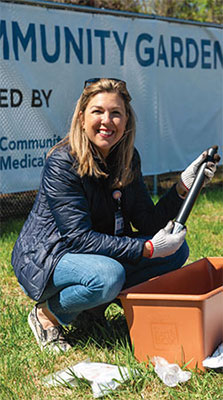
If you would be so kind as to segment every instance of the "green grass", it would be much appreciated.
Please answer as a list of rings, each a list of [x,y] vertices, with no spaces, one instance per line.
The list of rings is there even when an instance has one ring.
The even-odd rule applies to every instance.
[[[100,325],[81,318],[77,320],[75,326],[68,329],[75,346],[66,354],[54,355],[41,352],[27,323],[27,315],[35,303],[23,294],[16,280],[10,262],[12,248],[24,221],[20,219],[3,223],[1,227],[0,252],[0,298],[0,400],[56,400],[93,399],[92,391],[88,382],[79,379],[76,387],[72,388],[64,386],[49,388],[43,385],[42,378],[52,373],[89,358],[95,362],[105,362],[135,369],[139,372],[134,378],[133,376],[112,393],[106,396],[105,399],[128,400],[154,399],[161,400],[223,400],[223,375],[214,371],[204,372],[193,370],[191,380],[174,388],[167,387],[160,381],[155,372],[152,364],[139,363],[134,358],[130,343],[126,322],[121,308],[114,304],[107,309],[106,314],[109,326]],[[188,263],[207,256],[223,256],[223,236],[222,189],[218,187],[213,190],[205,189],[199,197],[187,222],[187,238],[190,249],[190,255]]]

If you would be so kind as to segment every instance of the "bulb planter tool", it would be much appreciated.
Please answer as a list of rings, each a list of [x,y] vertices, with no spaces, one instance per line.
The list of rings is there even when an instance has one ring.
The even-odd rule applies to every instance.
[[[174,225],[172,232],[173,234],[176,233],[180,232],[184,227],[187,219],[198,196],[200,192],[205,179],[205,175],[204,171],[209,161],[214,161],[214,156],[217,152],[218,148],[218,146],[214,146],[210,148],[209,147],[206,159],[203,162],[199,168],[197,174],[193,183],[190,189],[186,198],[182,204],[182,205],[175,220]]]

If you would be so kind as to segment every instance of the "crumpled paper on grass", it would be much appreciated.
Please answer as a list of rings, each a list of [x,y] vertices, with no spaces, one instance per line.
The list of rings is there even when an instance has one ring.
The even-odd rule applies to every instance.
[[[212,355],[213,356],[209,356],[204,360],[203,361],[203,366],[206,368],[212,368],[216,369],[219,368],[223,368],[223,342],[222,342],[215,351]]]
[[[155,364],[155,368],[154,369],[157,374],[164,384],[165,384],[170,387],[175,387],[178,383],[182,383],[188,381],[191,377],[191,372],[187,371],[183,371],[179,366],[178,364],[169,363],[167,360],[162,357],[158,356],[154,356],[152,360]]]
[[[129,373],[127,368],[109,364],[105,363],[100,363],[87,361],[83,361],[75,365],[47,376],[43,380],[46,386],[55,386],[67,383],[74,387],[77,383],[75,377],[80,378],[85,378],[90,382],[93,393],[94,398],[98,398],[103,396],[112,390],[116,389],[120,384],[129,378]]]

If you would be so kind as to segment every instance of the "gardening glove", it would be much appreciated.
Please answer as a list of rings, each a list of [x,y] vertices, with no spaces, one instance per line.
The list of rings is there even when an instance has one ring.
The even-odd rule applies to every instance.
[[[174,253],[180,248],[184,241],[186,233],[186,228],[182,229],[179,233],[173,234],[171,232],[173,228],[174,225],[172,221],[169,221],[165,228],[161,229],[158,233],[154,235],[154,237],[150,240],[149,241],[152,247],[152,256],[151,254],[150,258],[162,257],[165,257],[170,255]]]
[[[188,191],[191,187],[197,174],[198,170],[200,166],[204,161],[207,156],[207,151],[205,151],[196,159],[182,172],[181,177],[181,181]],[[211,162],[211,161],[207,162],[207,166],[204,170],[205,178],[204,185],[205,185],[210,182],[213,177],[215,172],[216,172],[216,164],[219,160],[219,157],[217,154],[218,158],[215,158],[215,162]]]

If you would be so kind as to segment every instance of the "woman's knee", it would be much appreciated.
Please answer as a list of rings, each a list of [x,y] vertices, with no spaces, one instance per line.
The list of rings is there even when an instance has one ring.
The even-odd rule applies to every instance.
[[[106,256],[100,255],[74,254],[67,254],[64,258],[62,263],[56,269],[54,275],[54,282],[57,282],[57,286],[61,288],[62,283],[64,287],[73,286],[71,285],[82,287],[88,292],[88,296],[97,299],[104,298],[110,300],[114,299],[121,290],[125,281],[125,271],[122,265],[116,260]]]
[[[126,277],[125,270],[122,265],[116,260],[106,257],[102,257],[101,261],[103,265],[99,266],[97,276],[95,277],[97,282],[99,282],[98,287],[102,287],[102,296],[108,301],[112,300],[118,295],[122,288],[125,282]]]

